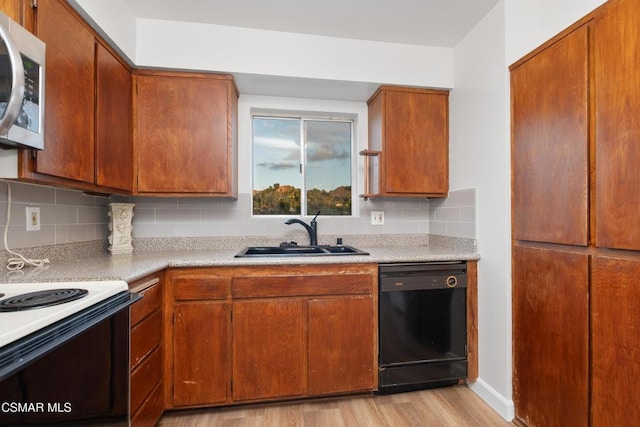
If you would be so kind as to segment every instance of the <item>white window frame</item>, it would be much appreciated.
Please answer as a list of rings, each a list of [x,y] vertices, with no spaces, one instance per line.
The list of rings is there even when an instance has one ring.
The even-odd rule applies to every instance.
[[[250,169],[251,173],[250,180],[250,191],[253,195],[253,172],[254,168],[253,147],[253,121],[256,117],[280,119],[295,119],[303,121],[330,121],[351,122],[351,159],[350,163],[351,169],[351,215],[326,215],[320,214],[323,216],[337,218],[355,218],[359,216],[358,197],[358,188],[356,179],[357,164],[358,154],[357,150],[358,144],[356,139],[357,115],[352,113],[339,113],[283,110],[271,109],[254,109],[252,108],[250,112],[250,154],[251,152]],[[306,138],[304,134],[306,127],[304,124],[300,126],[301,150],[300,157],[301,161],[302,175],[300,184],[301,192],[301,212],[300,217],[311,217],[315,216],[316,212],[307,212],[306,183]],[[250,210],[252,218],[280,218],[291,217],[291,214],[273,215],[255,215],[253,212],[253,196],[251,196]]]

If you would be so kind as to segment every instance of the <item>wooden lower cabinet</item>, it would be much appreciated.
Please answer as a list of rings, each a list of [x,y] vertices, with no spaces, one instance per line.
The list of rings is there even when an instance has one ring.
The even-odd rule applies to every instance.
[[[170,269],[168,273],[168,289],[167,312],[173,312],[173,319],[166,322],[165,335],[168,342],[166,367],[169,384],[164,388],[170,395],[164,400],[167,408],[208,406],[358,392],[375,390],[377,382],[377,266],[373,264],[350,264],[346,265],[303,265]]]
[[[228,362],[230,357],[229,350],[230,304],[227,300],[229,295],[229,278],[214,269],[171,269],[168,275],[170,285],[168,303],[168,310],[172,313],[167,340],[170,344],[166,350],[169,360],[167,369],[170,373],[168,395],[165,402],[169,408],[223,404],[228,401],[229,389]]]
[[[199,301],[190,303],[179,303],[174,306],[174,326],[173,340],[174,344],[173,391],[173,405],[178,406],[191,406],[226,402],[227,396],[226,359],[227,326],[229,315],[228,304],[224,302]]]
[[[624,257],[595,256],[592,263],[591,305],[592,385],[592,427],[603,427],[630,425],[636,423],[640,416],[640,407],[638,403],[640,368],[640,285],[637,280],[640,275],[640,254],[629,254]]]
[[[304,314],[304,300],[296,298],[275,298],[266,300],[248,300],[233,303],[233,401],[267,399],[283,397],[303,396],[305,389]]]
[[[316,395],[371,389],[373,386],[372,382],[374,362],[374,355],[370,349],[376,348],[373,334],[362,332],[374,330],[373,298],[369,295],[358,295],[353,296],[322,298],[308,300],[308,368],[308,386],[309,394]]]
[[[135,427],[154,426],[160,418],[164,410],[163,399],[163,349],[162,274],[147,277],[130,284],[130,291],[140,294],[143,298],[132,305],[130,313],[131,332],[130,345],[130,367],[131,371],[130,386],[130,403],[131,425]]]
[[[531,247],[515,245],[513,251],[513,366],[514,400],[517,420],[527,426],[588,426],[589,413],[589,255],[579,250],[571,251],[550,247]]]

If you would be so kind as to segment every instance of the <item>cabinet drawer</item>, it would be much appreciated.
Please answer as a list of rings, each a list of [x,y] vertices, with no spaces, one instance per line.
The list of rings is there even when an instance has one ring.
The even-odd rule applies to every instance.
[[[156,350],[137,367],[131,374],[130,406],[133,413],[161,380],[162,368],[162,363],[161,352]]]
[[[229,293],[229,289],[228,278],[224,277],[177,277],[173,279],[174,293],[174,299],[179,300],[226,299]]]
[[[140,292],[142,299],[135,303],[131,308],[131,326],[135,325],[154,311],[160,308],[161,304],[161,289],[158,283]]]
[[[162,318],[160,310],[157,310],[133,328],[131,332],[131,347],[130,365],[133,370],[142,359],[160,345],[162,338]]]
[[[232,294],[234,298],[276,297],[291,296],[302,296],[348,294],[365,294],[373,292],[373,282],[371,274],[361,274],[327,275],[300,275],[278,276],[248,277],[233,277],[232,282]]]
[[[134,412],[131,421],[131,427],[151,427],[155,426],[162,415],[164,409],[163,406],[163,395],[162,391],[163,389],[162,384],[158,384],[147,399],[143,402],[136,412]]]

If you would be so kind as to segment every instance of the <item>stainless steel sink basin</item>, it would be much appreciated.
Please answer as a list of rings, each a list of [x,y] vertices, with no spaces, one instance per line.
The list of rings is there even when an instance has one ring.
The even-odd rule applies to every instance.
[[[369,253],[350,246],[339,245],[333,246],[329,245],[303,246],[291,245],[293,246],[261,246],[247,247],[234,256],[237,257],[286,257],[309,256],[328,256],[351,255],[369,255]]]

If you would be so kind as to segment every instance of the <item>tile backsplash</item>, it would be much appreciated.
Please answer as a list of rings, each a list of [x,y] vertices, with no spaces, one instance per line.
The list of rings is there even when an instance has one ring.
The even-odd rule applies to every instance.
[[[4,236],[7,213],[8,191],[7,182],[11,187],[11,200],[10,223],[7,236],[8,244],[11,249],[15,248],[32,247],[108,239],[107,210],[109,198],[86,195],[79,191],[16,182],[0,181],[0,225]],[[26,207],[40,207],[41,229],[37,231],[26,231]],[[4,245],[0,243],[0,250],[4,250]]]
[[[429,204],[430,234],[436,234],[457,237],[462,237],[476,239],[476,188],[456,191],[451,191],[448,198],[444,199],[432,199]]]
[[[107,223],[107,206],[110,201],[135,203],[133,223],[133,239],[160,238],[260,236],[277,237],[306,244],[307,235],[303,228],[297,225],[285,225],[282,217],[251,217],[251,194],[242,193],[237,200],[213,198],[169,198],[113,196],[109,198],[83,194],[79,191],[15,182],[11,182],[12,192],[11,221],[8,232],[9,248],[23,248],[107,239],[109,233]],[[438,234],[475,239],[475,189],[451,192],[448,199],[374,199],[358,201],[359,210],[356,217],[320,217],[318,221],[320,243],[333,243],[323,241],[322,236],[398,234]],[[25,210],[27,206],[40,207],[42,226],[40,231],[26,231],[26,219]],[[0,181],[0,222],[3,228],[6,221],[7,185]],[[385,225],[370,225],[371,211],[385,211]]]
[[[307,235],[303,228],[298,225],[284,225],[285,217],[252,217],[251,212],[251,195],[247,193],[240,193],[237,200],[205,198],[147,198],[135,197],[128,199],[119,197],[119,201],[129,201],[135,204],[133,224],[134,228],[133,232],[134,238],[165,237],[253,236],[280,236],[287,240],[293,240],[306,244]],[[391,200],[371,199],[367,201],[359,200],[358,216],[353,217],[321,216],[317,219],[320,241],[323,235],[429,233],[428,209],[429,201],[425,199],[411,199]],[[385,211],[385,225],[370,225],[371,211]],[[308,216],[305,221],[312,219]]]

